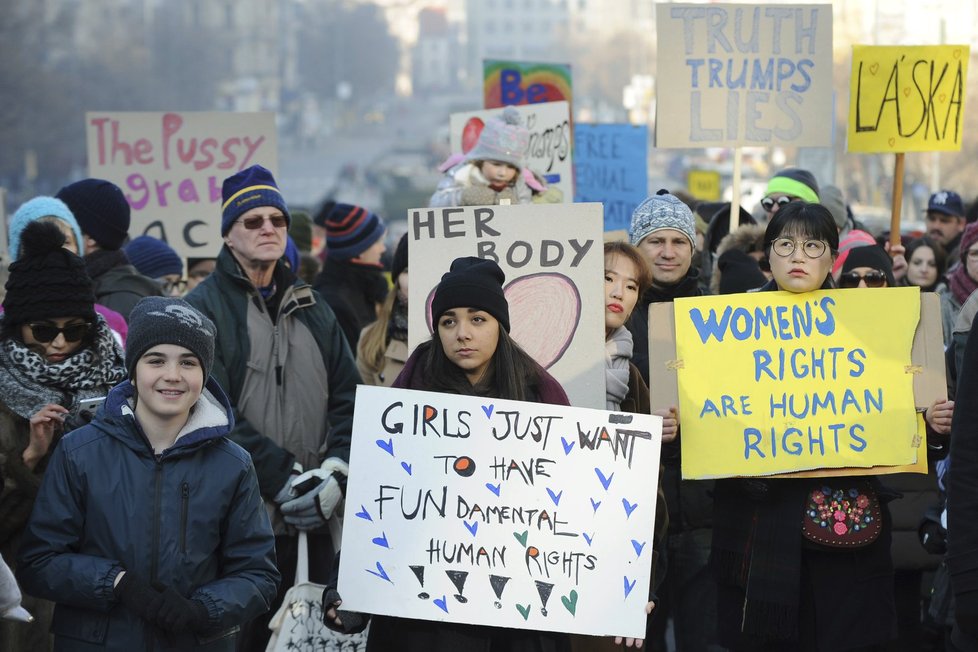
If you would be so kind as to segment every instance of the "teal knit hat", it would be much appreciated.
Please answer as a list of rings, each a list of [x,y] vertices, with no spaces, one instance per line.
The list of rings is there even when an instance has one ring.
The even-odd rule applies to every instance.
[[[21,234],[28,224],[45,217],[54,217],[68,225],[74,234],[79,256],[84,256],[84,242],[79,224],[66,204],[59,199],[47,196],[38,196],[26,202],[20,206],[11,219],[8,229],[8,244],[11,261],[15,260],[20,256],[21,240]]]

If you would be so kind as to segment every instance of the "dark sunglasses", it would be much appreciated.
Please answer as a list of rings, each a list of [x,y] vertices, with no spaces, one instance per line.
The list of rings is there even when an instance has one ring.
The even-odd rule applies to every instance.
[[[850,272],[842,274],[839,281],[840,288],[855,288],[859,286],[860,281],[864,281],[867,287],[874,288],[883,287],[887,280],[886,275],[879,271],[870,271],[863,275],[854,272]]]
[[[262,227],[266,218],[259,216],[251,216],[239,220],[244,227],[249,230],[256,230]],[[286,227],[288,223],[286,217],[283,215],[277,215],[267,218],[274,228],[281,228]]]
[[[797,201],[797,198],[782,196],[775,199],[768,197],[762,198],[760,202],[763,209],[768,212],[771,212],[776,204],[780,207],[782,207],[794,201]]]
[[[32,337],[38,342],[47,343],[57,338],[58,334],[62,334],[67,342],[75,342],[79,341],[85,337],[91,328],[91,323],[80,323],[70,324],[62,328],[50,324],[34,323],[27,324],[31,331]]]

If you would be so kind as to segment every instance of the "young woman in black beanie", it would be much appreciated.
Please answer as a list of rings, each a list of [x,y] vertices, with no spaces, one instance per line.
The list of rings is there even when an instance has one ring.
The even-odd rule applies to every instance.
[[[69,434],[54,451],[21,547],[17,577],[26,591],[57,602],[53,629],[58,650],[234,650],[240,625],[267,611],[279,583],[274,554],[274,539],[250,455],[226,437],[234,422],[229,400],[210,373],[214,360],[215,325],[205,316],[178,298],[146,297],[131,311],[125,361],[129,380],[113,387],[92,423]]]
[[[7,480],[0,491],[0,553],[12,564],[50,456],[61,435],[90,421],[94,403],[125,377],[122,352],[104,319],[94,311],[95,296],[82,259],[64,247],[65,237],[58,225],[40,221],[29,224],[21,234],[20,256],[10,265],[0,325],[0,473]],[[47,650],[50,646],[49,630],[53,604],[25,596],[24,605],[37,619],[33,625],[0,621],[0,639],[12,649]]]
[[[418,346],[395,381],[393,387],[564,405],[570,405],[566,394],[558,382],[511,339],[508,304],[503,292],[504,273],[495,262],[471,257],[455,259],[435,291],[431,309],[436,331],[431,340]],[[569,637],[564,633],[547,632],[375,616],[372,622],[367,645],[368,652],[395,650],[402,652],[496,651],[517,652],[564,652],[569,650]],[[344,623],[337,621],[335,610],[341,602],[337,600],[324,605],[326,625],[342,630]]]

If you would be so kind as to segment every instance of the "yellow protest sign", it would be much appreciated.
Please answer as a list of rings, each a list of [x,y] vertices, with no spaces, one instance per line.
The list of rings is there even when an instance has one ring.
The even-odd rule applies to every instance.
[[[850,101],[848,125],[848,151],[860,152],[960,151],[961,145],[968,62],[970,51],[968,45],[944,45],[940,46],[854,46],[850,84]]]
[[[868,467],[912,464],[917,461],[916,449],[909,445],[916,431],[911,358],[912,341],[920,310],[919,288],[892,288],[869,291],[863,289],[819,291],[810,293],[764,292],[676,300],[674,304],[680,410],[682,421],[682,470],[684,479],[768,475],[822,468]]]
[[[690,193],[697,199],[708,201],[718,201],[721,197],[721,177],[719,172],[707,170],[690,170],[687,175],[687,185]]]

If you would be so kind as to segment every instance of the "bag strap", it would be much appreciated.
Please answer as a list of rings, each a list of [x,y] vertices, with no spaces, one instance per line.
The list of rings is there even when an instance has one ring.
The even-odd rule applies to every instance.
[[[309,581],[308,543],[307,538],[307,533],[301,529],[298,533],[297,552],[297,559],[295,579],[295,585],[300,585]]]

